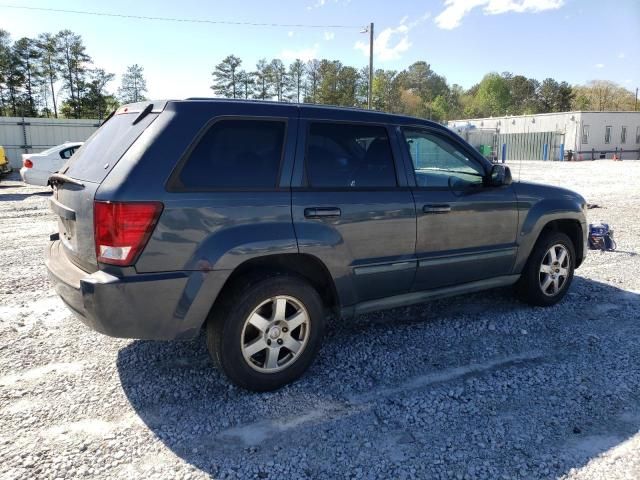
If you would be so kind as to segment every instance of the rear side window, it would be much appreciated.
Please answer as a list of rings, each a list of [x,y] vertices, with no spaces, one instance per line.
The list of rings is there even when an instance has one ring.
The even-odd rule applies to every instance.
[[[223,189],[234,188],[247,189],[256,188],[261,189],[276,188],[282,155],[286,122],[271,120],[222,120],[213,124],[191,152],[179,175],[180,186],[189,189]]]
[[[64,159],[69,159],[74,153],[78,147],[71,147],[60,151],[59,156]]]
[[[394,162],[386,129],[381,126],[323,123],[311,123],[309,130],[306,151],[307,180],[310,187],[327,188],[352,188],[393,187],[397,185]]]
[[[114,115],[99,128],[69,160],[61,171],[71,177],[76,179],[99,183],[103,180],[115,165],[136,140],[158,115],[153,113],[146,116],[134,125],[133,122],[139,115],[135,113]]]

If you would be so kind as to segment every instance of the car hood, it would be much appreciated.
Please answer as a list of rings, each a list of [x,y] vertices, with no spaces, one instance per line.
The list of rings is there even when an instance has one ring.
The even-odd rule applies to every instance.
[[[582,195],[572,190],[561,187],[545,184],[533,182],[526,182],[522,181],[513,184],[519,200],[527,198],[534,200],[551,199],[561,199],[570,200],[576,203],[583,209],[586,205],[586,200]]]

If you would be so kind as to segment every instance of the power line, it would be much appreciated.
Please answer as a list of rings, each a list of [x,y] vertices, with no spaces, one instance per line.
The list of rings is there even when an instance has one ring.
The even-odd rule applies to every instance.
[[[197,19],[168,17],[145,16],[113,13],[89,11],[78,10],[60,9],[0,4],[0,8],[7,8],[62,13],[97,16],[123,18],[143,20],[189,23],[244,26],[261,27],[311,28],[334,28],[351,29],[362,28],[362,25],[329,25],[307,24],[289,24],[250,22],[246,22],[223,20]]]

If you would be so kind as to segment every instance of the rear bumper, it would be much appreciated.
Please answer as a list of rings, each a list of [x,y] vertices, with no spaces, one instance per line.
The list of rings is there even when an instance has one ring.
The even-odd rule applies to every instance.
[[[49,172],[44,171],[31,168],[22,167],[20,170],[20,175],[23,182],[28,184],[42,186],[47,186],[48,177],[51,176]]]
[[[112,337],[163,340],[192,338],[198,334],[214,302],[228,275],[227,271],[209,272],[177,272],[138,274],[125,277],[117,277],[100,270],[91,274],[74,265],[66,255],[59,240],[49,244],[46,250],[46,264],[50,280],[55,290],[64,302],[83,323],[92,329]]]

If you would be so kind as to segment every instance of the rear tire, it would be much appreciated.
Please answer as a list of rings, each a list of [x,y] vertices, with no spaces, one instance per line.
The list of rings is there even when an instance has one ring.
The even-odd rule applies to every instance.
[[[566,234],[556,231],[551,231],[542,235],[538,240],[516,285],[516,291],[519,298],[525,302],[535,306],[551,306],[562,300],[570,287],[574,274],[576,255],[573,243]]]
[[[317,291],[301,277],[285,274],[257,278],[236,286],[226,293],[224,298],[214,308],[207,323],[207,346],[214,363],[236,385],[254,391],[267,391],[277,389],[299,378],[312,363],[320,347],[324,335],[325,319],[323,304]]]

